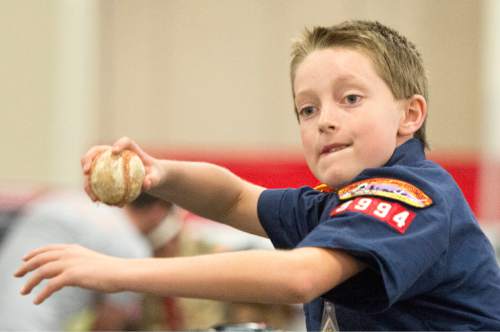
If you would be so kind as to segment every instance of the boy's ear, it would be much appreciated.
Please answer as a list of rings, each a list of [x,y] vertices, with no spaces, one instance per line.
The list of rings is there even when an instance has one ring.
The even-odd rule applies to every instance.
[[[426,101],[424,97],[420,95],[414,95],[405,102],[405,108],[401,118],[399,127],[398,134],[402,136],[412,135],[420,129],[424,122],[426,118],[427,114],[427,105]]]

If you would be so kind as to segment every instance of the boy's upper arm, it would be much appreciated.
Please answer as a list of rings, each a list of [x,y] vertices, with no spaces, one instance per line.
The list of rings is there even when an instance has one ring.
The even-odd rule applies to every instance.
[[[238,229],[255,235],[262,236],[267,238],[268,236],[261,224],[258,215],[257,208],[259,197],[266,188],[246,182],[243,185],[239,195],[233,207],[228,213],[224,221],[227,224]]]

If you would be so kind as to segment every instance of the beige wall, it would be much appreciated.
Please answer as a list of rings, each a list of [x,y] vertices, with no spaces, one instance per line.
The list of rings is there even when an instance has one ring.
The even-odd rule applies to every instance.
[[[288,72],[290,41],[300,33],[304,26],[333,24],[349,18],[377,19],[400,30],[418,45],[424,55],[430,76],[431,102],[429,129],[432,146],[437,149],[476,149],[479,144],[479,127],[480,103],[478,67],[479,60],[480,1],[237,1],[229,0],[209,1],[179,0],[175,1],[108,1],[102,3],[102,76],[104,97],[101,112],[107,128],[102,137],[107,140],[126,134],[150,144],[235,146],[298,146],[296,122],[291,112],[291,102]]]
[[[218,0],[112,1],[55,0],[51,1],[2,0],[0,4],[1,74],[0,84],[2,119],[0,142],[4,157],[0,167],[1,180],[18,179],[78,184],[78,157],[90,143],[110,142],[122,135],[127,135],[150,147],[298,149],[300,145],[292,109],[288,71],[290,42],[305,26],[333,24],[349,18],[377,19],[399,30],[413,40],[422,51],[429,71],[431,90],[429,134],[434,150],[469,151],[479,149],[481,106],[479,63],[480,59],[481,11],[482,1],[457,0],[381,1]]]
[[[0,123],[0,145],[2,156],[0,166],[0,178],[5,179],[19,179],[26,178],[42,180],[47,177],[50,159],[46,155],[51,152],[50,143],[52,97],[52,87],[55,53],[53,48],[54,44],[55,7],[50,3],[44,2],[24,1],[0,1],[0,110],[1,114]]]

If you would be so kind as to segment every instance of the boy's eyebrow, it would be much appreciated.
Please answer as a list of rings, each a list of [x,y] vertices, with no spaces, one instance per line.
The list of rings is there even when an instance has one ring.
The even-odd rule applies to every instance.
[[[340,84],[347,84],[351,83],[361,87],[362,88],[364,88],[368,86],[366,80],[358,76],[350,74],[345,74],[338,77],[337,77],[333,80],[333,84],[334,86]],[[300,98],[298,97],[306,96],[314,94],[314,91],[311,89],[306,89],[300,91],[295,94],[295,99]]]
[[[342,75],[336,78],[334,81],[335,84],[344,83],[354,83],[364,85],[366,85],[366,80],[359,76],[354,75],[350,74],[344,74],[346,75]]]
[[[308,95],[312,95],[314,94],[313,90],[309,89],[304,90],[300,91],[294,95],[295,99],[296,100],[298,99],[296,98],[307,97]]]

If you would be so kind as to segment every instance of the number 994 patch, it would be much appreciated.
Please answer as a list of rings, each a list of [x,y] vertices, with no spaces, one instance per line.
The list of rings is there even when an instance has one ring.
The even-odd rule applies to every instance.
[[[410,225],[415,216],[414,212],[407,209],[407,208],[396,202],[388,201],[372,197],[359,197],[345,202],[333,209],[330,214],[332,217],[348,211],[361,213],[375,218],[387,224],[400,233],[403,234]]]

